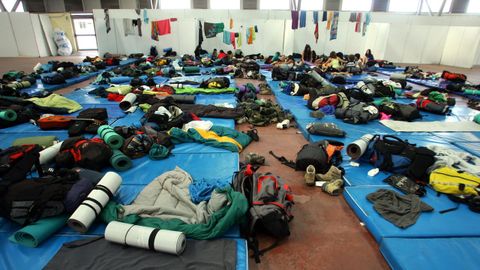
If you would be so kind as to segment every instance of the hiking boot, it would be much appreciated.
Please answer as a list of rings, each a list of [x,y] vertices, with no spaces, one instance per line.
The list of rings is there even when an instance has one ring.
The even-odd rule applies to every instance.
[[[256,153],[251,152],[253,153],[248,153],[245,157],[245,162],[252,165],[264,165],[265,163],[265,157],[262,156]]]
[[[333,196],[337,196],[341,193],[343,184],[343,180],[342,179],[338,179],[331,181],[324,184],[323,183],[322,190],[325,192]]]
[[[315,167],[313,165],[309,165],[306,169],[305,178],[305,183],[309,186],[313,186],[315,183]]]
[[[318,110],[319,111],[311,111],[310,114],[311,117],[319,119],[321,119],[326,115],[323,112]]]
[[[319,181],[324,181],[328,182],[333,181],[337,179],[341,179],[342,177],[342,171],[336,167],[332,165],[327,173],[323,174],[316,174],[316,180]]]

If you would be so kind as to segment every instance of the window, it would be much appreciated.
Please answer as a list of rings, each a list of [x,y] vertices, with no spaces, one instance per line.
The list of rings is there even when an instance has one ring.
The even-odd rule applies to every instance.
[[[345,11],[370,11],[372,7],[372,0],[343,0],[342,3],[342,10]]]
[[[419,4],[419,0],[390,0],[389,8],[388,11],[391,12],[417,12]]]
[[[259,8],[262,10],[289,10],[290,8],[290,0],[260,0],[260,3]]]
[[[323,0],[302,0],[301,6],[301,10],[323,10],[323,6],[324,2]]]
[[[476,0],[470,0],[467,9],[467,13],[480,13],[480,1]]]
[[[233,10],[239,10],[240,8],[240,0],[210,0],[209,5],[210,3],[210,9],[221,9],[228,10],[226,9]]]
[[[24,12],[24,8],[23,3],[22,1],[12,0],[0,0],[5,8],[7,12]]]
[[[421,13],[422,12],[429,12],[428,7],[426,2],[428,1],[428,3],[432,12],[434,13],[438,13],[440,10],[443,0],[428,0],[423,2]],[[445,4],[444,8],[442,12],[445,13],[451,12],[450,11],[450,9],[452,4],[452,0],[447,0]]]
[[[161,0],[160,3],[160,9],[191,9],[192,2],[191,1],[193,0]]]
[[[74,13],[72,16],[73,23],[75,36],[77,44],[79,50],[97,50],[97,42],[94,25],[93,16],[91,13],[87,14],[87,13],[83,14]]]

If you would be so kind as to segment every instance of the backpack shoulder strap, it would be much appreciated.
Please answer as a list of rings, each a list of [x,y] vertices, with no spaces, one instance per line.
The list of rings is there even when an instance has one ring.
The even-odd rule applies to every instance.
[[[273,151],[269,151],[270,156],[271,155],[278,160],[283,164],[291,168],[296,169],[296,163],[294,161],[286,159],[284,156],[278,156],[273,153]]]

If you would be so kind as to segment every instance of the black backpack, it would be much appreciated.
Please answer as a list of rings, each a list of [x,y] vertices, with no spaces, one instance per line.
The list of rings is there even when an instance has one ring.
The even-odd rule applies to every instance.
[[[64,200],[66,195],[73,185],[79,178],[78,173],[68,170],[61,170],[55,175],[50,175],[35,179],[25,179],[9,186],[8,190],[3,195],[0,200],[0,215],[9,219],[23,226],[30,224],[40,219],[59,215],[65,212]]]
[[[435,152],[425,147],[417,147],[417,146],[392,135],[375,135],[373,139],[369,143],[367,149],[360,159],[361,160],[369,162],[374,166],[383,171],[409,176],[416,182],[425,184],[428,183],[428,174],[427,169],[435,163]]]
[[[109,146],[100,139],[99,138],[87,139],[80,137],[74,137],[65,140],[62,144],[60,151],[55,158],[56,164],[58,168],[72,168],[76,166],[87,169],[99,171],[110,165],[110,158],[113,153]]]
[[[305,144],[302,148],[297,154],[296,161],[287,160],[286,158],[282,156],[280,157],[276,155],[271,151],[269,153],[283,164],[292,168],[296,170],[305,171],[309,165],[313,165],[315,168],[317,173],[325,173],[329,170],[332,165],[339,166],[343,160],[342,158],[341,151],[345,145],[340,142],[332,140],[322,140],[317,142]]]
[[[270,173],[260,174],[262,173],[256,173],[252,170],[251,165],[247,165],[244,169],[234,174],[232,183],[233,189],[243,194],[249,203],[249,210],[247,213],[247,220],[241,226],[241,230],[242,236],[246,238],[250,249],[252,249],[256,263],[260,263],[260,256],[277,246],[281,241],[290,235],[289,223],[293,218],[291,210],[294,203],[292,192],[290,188],[283,179]],[[260,231],[274,238],[274,243],[268,247],[260,249],[258,241],[256,237]]]
[[[421,115],[415,105],[404,104],[392,102],[383,102],[379,107],[380,112],[382,112],[388,115],[391,115],[393,120],[408,121],[413,121],[413,120],[421,118]]]
[[[39,160],[39,152],[43,149],[38,145],[24,145],[20,146],[13,146],[0,151],[0,198],[10,185],[11,185],[25,179],[35,165],[40,177],[43,173]]]
[[[286,70],[279,67],[274,67],[272,70],[272,80],[276,81],[287,80],[288,80],[289,76],[289,72]]]

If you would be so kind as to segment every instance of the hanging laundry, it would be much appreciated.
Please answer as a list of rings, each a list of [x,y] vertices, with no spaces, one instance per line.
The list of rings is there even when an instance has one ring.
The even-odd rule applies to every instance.
[[[249,27],[246,32],[247,44],[253,44],[254,36],[254,27]]]
[[[104,9],[104,11],[105,17],[104,17],[106,28],[106,33],[109,33],[110,29],[111,31],[110,20],[109,15],[109,11],[108,9]]]
[[[204,29],[205,37],[207,38],[211,38],[215,37],[218,33],[222,33],[223,32],[225,27],[224,24],[225,23],[211,23],[205,22],[204,25]]]
[[[233,24],[234,26],[233,20],[234,19],[230,18],[229,27],[229,29],[233,29]]]
[[[202,44],[204,39],[203,38],[203,29],[201,21],[199,19],[198,24],[199,22],[198,35],[198,46],[202,47],[201,46]]]
[[[319,12],[317,11],[313,11],[313,22],[314,24],[318,24],[319,18]]]
[[[126,36],[131,35],[135,35],[135,29],[132,23],[132,20],[130,19],[123,19],[124,35]]]
[[[177,18],[170,18],[170,22],[176,22],[177,20]]]
[[[227,31],[223,31],[223,40],[224,44],[228,45],[232,45],[231,44],[230,32]]]
[[[237,40],[237,44],[239,48],[242,46],[242,32],[239,32],[238,35]]]
[[[142,36],[142,29],[141,31],[142,20],[139,18],[135,20],[132,20],[132,25],[135,27],[137,27],[138,35],[141,36]]]
[[[333,13],[332,11],[328,11],[327,23],[326,28],[328,30],[330,30],[332,22]]]
[[[235,41],[236,33],[232,32],[230,32],[230,41],[233,46],[234,49],[236,49],[236,43]]]
[[[355,32],[359,33],[360,32],[361,32],[360,26],[361,27],[362,14],[360,11],[358,14],[357,12],[356,19]]]
[[[158,36],[169,34],[171,33],[171,30],[170,19],[166,19],[164,20],[156,21],[152,21],[151,26],[152,26],[151,35],[152,39],[159,41]]]
[[[325,21],[327,21],[327,13],[328,15],[327,11],[323,11],[322,18],[322,22]]]
[[[305,28],[306,26],[306,11],[300,11],[300,28]]]
[[[351,12],[349,19],[349,22],[356,22],[357,16],[358,15],[354,12]]]
[[[140,15],[140,9],[135,9],[135,12],[138,14],[136,15]]]
[[[295,10],[293,10],[291,11],[292,25],[291,27],[293,30],[298,29],[299,17],[299,12]]]
[[[367,28],[371,21],[371,14],[369,13],[367,13],[365,17],[365,20],[363,24],[362,35],[363,36],[365,36],[367,29]]]
[[[338,26],[339,16],[339,12],[337,11],[336,10],[333,14],[333,18],[331,27],[330,32],[330,40],[335,40],[337,38]]]
[[[149,20],[149,19],[147,15],[147,11],[145,8],[143,11],[143,20],[145,24],[148,24]]]
[[[254,27],[254,32],[257,33],[258,33],[258,27],[256,24]]]

